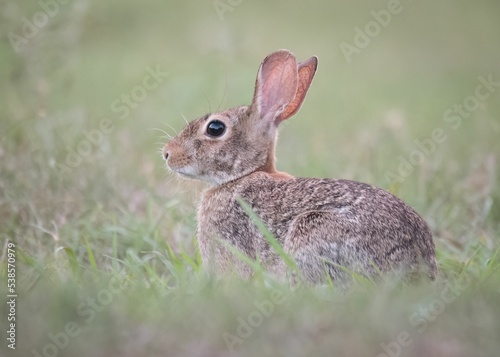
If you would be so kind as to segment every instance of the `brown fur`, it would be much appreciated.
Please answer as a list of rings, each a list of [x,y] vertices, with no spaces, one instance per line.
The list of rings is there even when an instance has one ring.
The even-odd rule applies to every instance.
[[[278,124],[291,116],[300,108],[316,70],[318,60],[314,57],[298,65],[290,52],[284,50],[268,55],[259,69],[253,103],[248,107],[244,106],[196,119],[165,146],[164,153],[169,167],[182,175],[203,180],[213,185],[202,196],[198,208],[198,241],[203,262],[219,276],[234,270],[246,279],[252,275],[252,269],[235,257],[223,242],[228,243],[253,259],[259,258],[265,268],[283,279],[288,274],[285,265],[238,202],[239,197],[245,200],[291,257],[296,261],[303,279],[313,284],[324,282],[328,275],[341,286],[349,281],[348,270],[365,276],[376,276],[380,272],[403,271],[410,275],[424,271],[429,278],[434,279],[438,271],[431,232],[425,222],[415,211],[393,195],[379,188],[367,184],[345,180],[298,178],[276,170],[274,155]],[[223,121],[227,129],[220,138],[206,136],[206,127],[211,120]]]

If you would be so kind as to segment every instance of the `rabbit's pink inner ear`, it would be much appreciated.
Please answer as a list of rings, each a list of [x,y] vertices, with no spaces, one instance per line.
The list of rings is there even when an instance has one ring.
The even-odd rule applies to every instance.
[[[264,59],[259,69],[254,96],[253,104],[256,108],[261,118],[268,117],[270,114],[274,118],[281,113],[284,108],[294,99],[297,88],[298,77],[297,72],[297,63],[293,54],[286,50],[281,50],[271,54]]]
[[[315,55],[309,59],[305,61],[298,64],[298,85],[296,95],[292,101],[277,118],[280,121],[286,120],[295,114],[300,108],[304,100],[308,90],[311,84],[317,68],[318,59]]]

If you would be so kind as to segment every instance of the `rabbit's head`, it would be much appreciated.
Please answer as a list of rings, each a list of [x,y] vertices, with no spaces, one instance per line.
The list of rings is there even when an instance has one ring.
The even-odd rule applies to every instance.
[[[170,169],[183,176],[201,180],[214,185],[219,185],[247,175],[255,171],[275,172],[275,147],[278,125],[293,115],[299,110],[314,76],[317,66],[317,58],[313,57],[301,63],[297,63],[295,56],[287,50],[281,50],[268,55],[261,64],[257,76],[253,101],[251,105],[238,107],[214,114],[208,114],[191,122],[175,137],[164,146],[163,155]]]

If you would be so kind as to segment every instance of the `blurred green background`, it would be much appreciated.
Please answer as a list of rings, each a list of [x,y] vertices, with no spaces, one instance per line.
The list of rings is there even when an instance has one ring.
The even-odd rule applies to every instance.
[[[498,186],[500,143],[500,4],[496,1],[272,1],[117,1],[74,0],[68,1],[0,1],[0,236],[2,240],[2,288],[6,275],[5,241],[13,241],[17,244],[19,301],[18,352],[25,357],[49,343],[47,332],[57,333],[74,315],[79,302],[98,293],[107,279],[118,278],[129,287],[126,294],[119,294],[103,312],[64,348],[58,350],[57,355],[129,356],[150,355],[230,355],[221,334],[236,329],[237,316],[247,316],[254,300],[268,295],[267,285],[258,282],[226,284],[201,279],[195,241],[195,206],[202,184],[176,180],[166,169],[159,152],[167,139],[189,121],[207,112],[250,103],[258,65],[267,54],[281,48],[290,49],[300,61],[317,54],[320,67],[301,111],[282,126],[278,152],[278,168],[297,176],[347,178],[372,183],[395,193],[420,212],[433,229],[440,265],[448,277],[464,276],[478,284],[450,309],[401,353],[414,356],[439,352],[443,356],[488,355],[498,347],[499,310],[493,302],[500,294],[496,269],[500,227],[500,190]],[[341,353],[356,348],[359,355],[376,355],[383,352],[379,343],[395,339],[416,307],[434,296],[433,288],[422,289],[428,294],[391,287],[366,293],[364,289],[349,299],[312,290],[296,294],[235,353],[241,355],[279,355]],[[476,90],[484,81],[493,83],[479,91],[487,98],[479,99]],[[440,141],[430,143],[434,130],[441,130]],[[407,160],[407,174],[401,176],[401,163]],[[161,73],[154,82],[151,71]]]

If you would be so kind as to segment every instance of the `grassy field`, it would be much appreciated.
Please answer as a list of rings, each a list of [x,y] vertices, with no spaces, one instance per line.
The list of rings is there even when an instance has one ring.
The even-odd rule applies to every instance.
[[[3,0],[0,8],[0,295],[8,301],[8,258],[16,260],[15,350],[8,347],[10,306],[4,303],[2,310],[0,356],[428,356],[497,356],[500,345],[500,185],[500,29],[498,1],[322,1],[315,2],[195,1],[103,1],[89,0],[23,2]],[[392,277],[377,285],[361,281],[345,295],[330,287],[292,289],[258,273],[252,281],[214,280],[206,275],[196,250],[195,202],[203,187],[200,183],[178,180],[168,173],[159,153],[167,137],[183,127],[184,121],[218,109],[249,103],[259,62],[269,53],[280,48],[291,49],[301,61],[315,54],[320,58],[317,75],[301,112],[283,125],[278,149],[278,168],[296,176],[333,177],[363,181],[388,189],[413,206],[432,227],[443,278],[439,285],[404,286]]]

